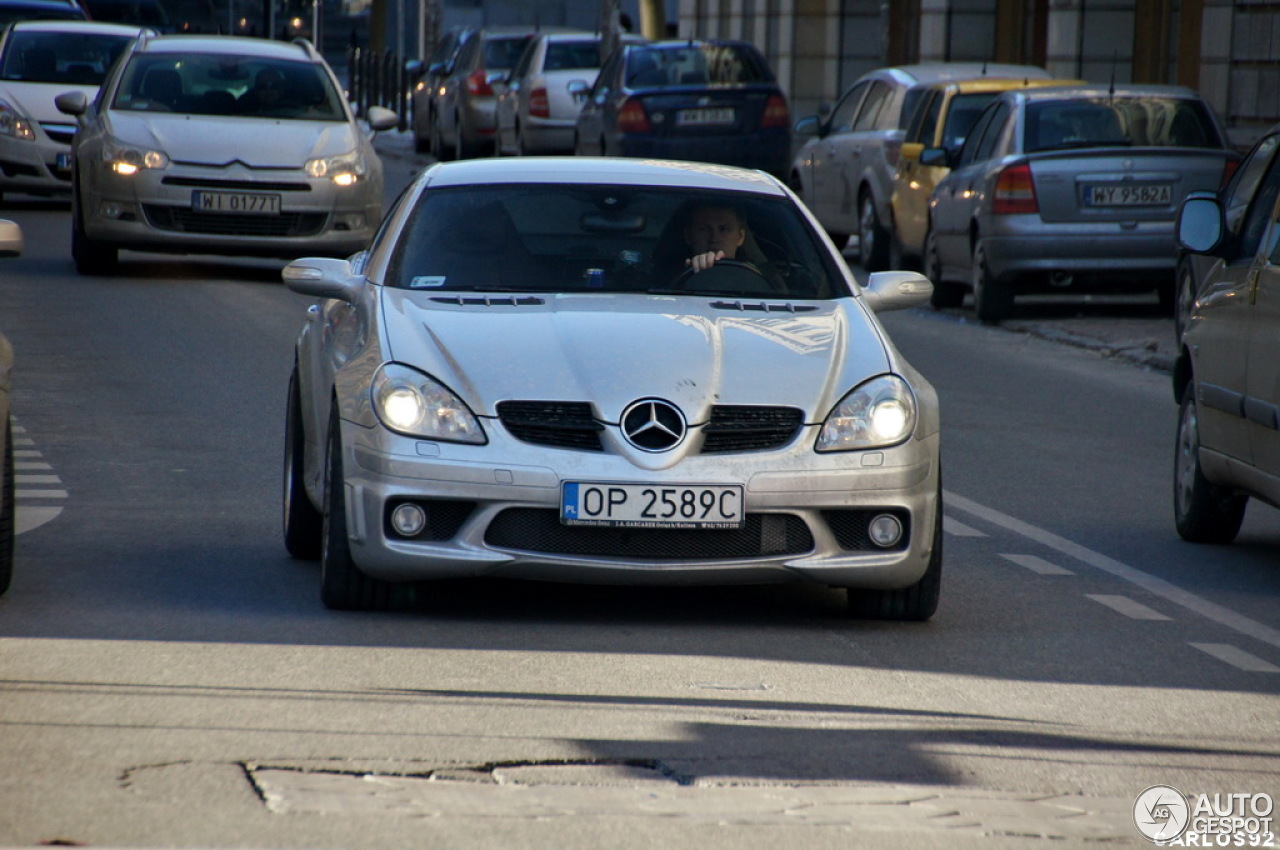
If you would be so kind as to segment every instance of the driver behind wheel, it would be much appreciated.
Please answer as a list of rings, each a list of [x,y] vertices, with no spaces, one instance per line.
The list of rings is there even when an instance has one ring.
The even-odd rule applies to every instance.
[[[684,238],[694,255],[684,261],[687,268],[692,268],[695,273],[709,268],[722,259],[736,259],[739,248],[744,244],[747,234],[746,224],[739,212],[731,207],[715,206],[706,206],[695,209],[690,216],[684,230]]]

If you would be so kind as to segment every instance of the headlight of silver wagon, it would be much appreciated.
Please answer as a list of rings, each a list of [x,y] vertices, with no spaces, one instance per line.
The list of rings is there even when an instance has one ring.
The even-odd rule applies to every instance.
[[[388,363],[379,368],[373,380],[371,390],[373,409],[383,425],[393,431],[410,436],[456,442],[483,444],[487,441],[478,420],[462,401],[448,389],[424,373],[400,364]]]
[[[827,418],[819,435],[816,446],[817,451],[844,451],[887,447],[904,441],[912,434],[916,420],[916,406],[914,396],[908,384],[896,375],[886,374],[868,380],[844,397]]]
[[[129,144],[114,138],[108,138],[102,147],[102,159],[114,173],[127,177],[133,176],[143,169],[166,169],[170,163],[168,155],[162,151]]]
[[[314,178],[327,177],[339,186],[352,186],[367,174],[367,164],[363,155],[358,149],[341,155],[308,160],[303,168],[308,175]]]

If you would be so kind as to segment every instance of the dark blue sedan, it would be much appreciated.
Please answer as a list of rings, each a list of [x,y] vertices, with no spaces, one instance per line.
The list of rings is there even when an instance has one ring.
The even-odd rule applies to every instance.
[[[576,125],[575,152],[580,155],[602,155],[687,160],[756,168],[784,178],[790,168],[791,138],[789,109],[783,93],[763,55],[748,42],[688,40],[624,46],[608,59],[590,90],[584,84],[577,90],[585,100]]]

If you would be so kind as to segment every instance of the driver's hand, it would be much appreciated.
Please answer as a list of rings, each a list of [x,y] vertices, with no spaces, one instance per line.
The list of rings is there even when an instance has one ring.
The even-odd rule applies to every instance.
[[[715,250],[696,255],[686,261],[686,266],[690,268],[696,273],[711,268],[717,261],[725,258],[725,252],[722,250]]]

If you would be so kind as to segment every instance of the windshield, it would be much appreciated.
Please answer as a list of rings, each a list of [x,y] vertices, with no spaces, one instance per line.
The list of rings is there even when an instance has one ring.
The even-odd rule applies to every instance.
[[[630,86],[695,85],[753,83],[773,83],[773,75],[753,51],[737,45],[692,44],[673,47],[635,48],[627,54],[626,84]]]
[[[566,292],[591,290],[737,296],[759,298],[821,299],[849,295],[844,279],[798,209],[789,200],[738,193],[715,193],[659,188],[564,185],[513,185],[427,190],[418,202],[393,248],[386,285],[433,292]],[[727,222],[731,237],[726,255],[737,261],[692,274],[686,266],[707,223]]]
[[[1026,107],[1025,148],[1028,152],[1075,147],[1093,147],[1113,145],[1131,146],[1221,148],[1223,144],[1213,123],[1202,102],[1182,98],[1153,96],[1075,98],[1068,100],[1036,101]]]
[[[100,85],[111,65],[132,41],[132,37],[113,34],[54,32],[19,30],[11,33],[0,59],[0,80],[67,84],[72,85]]]
[[[137,55],[125,69],[112,106],[117,109],[178,112],[200,115],[233,115],[264,118],[342,121],[347,119],[339,95],[321,64],[225,54],[192,55],[172,53]]]

